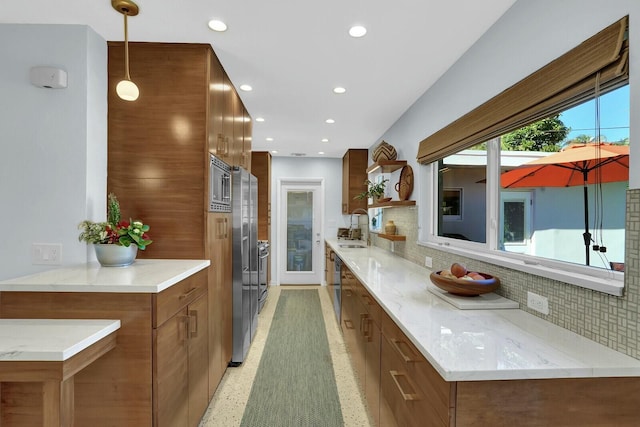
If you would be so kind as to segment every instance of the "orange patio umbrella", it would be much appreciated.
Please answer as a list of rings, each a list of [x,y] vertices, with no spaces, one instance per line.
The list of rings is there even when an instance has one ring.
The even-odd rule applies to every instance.
[[[542,187],[565,187],[583,185],[584,189],[584,211],[585,231],[583,235],[586,253],[586,265],[589,265],[589,248],[591,241],[591,235],[589,231],[588,193],[587,184],[628,181],[629,177],[629,146],[604,143],[589,143],[585,144],[574,144],[556,153],[524,164],[519,167],[501,175],[501,188]]]

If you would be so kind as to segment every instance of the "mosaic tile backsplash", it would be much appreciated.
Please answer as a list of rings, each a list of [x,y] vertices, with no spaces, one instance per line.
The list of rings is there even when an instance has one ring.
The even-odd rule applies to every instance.
[[[489,272],[501,278],[502,285],[497,292],[504,296],[519,303],[520,308],[546,320],[635,358],[640,359],[639,319],[640,287],[640,189],[627,190],[625,282],[624,296],[618,297],[578,287],[572,285],[479,261],[456,256],[457,259],[463,259],[469,269]],[[397,233],[406,236],[406,242],[394,242],[394,253],[422,266],[426,255],[432,257],[434,271],[450,266],[452,254],[417,245],[418,233],[418,207],[400,207],[384,210],[384,221],[393,220],[397,227]],[[549,315],[544,315],[527,308],[527,290],[548,298],[550,311]],[[392,242],[378,237],[372,234],[372,244],[390,251]]]

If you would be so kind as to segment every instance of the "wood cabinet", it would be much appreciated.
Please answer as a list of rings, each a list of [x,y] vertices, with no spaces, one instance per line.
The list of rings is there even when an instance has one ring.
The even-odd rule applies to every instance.
[[[353,199],[358,195],[366,191],[368,186],[365,183],[367,177],[368,149],[349,149],[343,157],[342,197],[342,214],[350,214],[358,208],[367,209],[367,199]]]
[[[208,405],[208,337],[207,294],[201,294],[196,300],[183,306],[175,313],[158,325],[154,332],[154,404],[155,426],[197,426]]]
[[[232,312],[231,307],[232,293],[232,216],[228,213],[210,213],[208,221],[211,234],[209,241],[209,251],[211,262],[211,268],[210,275],[215,276],[210,282],[208,297],[209,310],[209,398],[212,397],[232,357]]]
[[[397,425],[406,426],[446,426],[453,425],[453,403],[456,383],[451,383],[444,381],[387,314],[383,312],[382,317],[381,373],[381,399],[383,408],[390,410]]]
[[[209,397],[213,394],[231,358],[231,239],[230,214],[208,213],[209,152],[230,164],[250,168],[250,156],[243,155],[243,150],[251,150],[251,133],[250,118],[222,66],[208,44],[130,43],[131,75],[140,89],[140,98],[135,102],[122,101],[115,93],[115,86],[122,77],[124,52],[122,42],[108,42],[109,89],[108,96],[108,191],[116,194],[121,204],[123,218],[141,218],[152,227],[149,233],[154,242],[143,252],[138,253],[138,258],[177,259],[210,259],[212,273],[209,278],[209,352],[210,356]]]
[[[342,265],[342,311],[343,315],[341,324],[346,346],[351,356],[354,370],[362,392],[365,397],[371,418],[374,425],[380,425],[380,412],[379,408],[380,400],[380,346],[381,342],[380,321],[381,308],[347,267]]]
[[[202,363],[206,351],[201,332],[205,335],[208,322],[207,298],[208,268],[186,278],[160,293],[36,292],[0,292],[0,314],[1,318],[80,319],[120,319],[122,327],[118,330],[116,347],[75,375],[75,426],[140,426],[181,425],[197,426],[208,401],[206,390],[208,379],[206,368]],[[37,383],[2,383],[0,425],[25,426],[40,425],[42,393]],[[179,418],[180,423],[172,424],[166,420],[168,406],[184,416]],[[199,337],[188,337],[187,326],[196,329]],[[175,351],[164,351],[168,346]]]
[[[334,275],[335,267],[335,258],[336,254],[326,242],[325,245],[325,277],[326,287],[333,306],[335,306],[336,302],[335,287],[336,284]]]
[[[258,220],[257,224],[258,240],[271,240],[271,167],[272,157],[270,152],[252,152],[251,155],[252,174],[257,177],[258,189]]]

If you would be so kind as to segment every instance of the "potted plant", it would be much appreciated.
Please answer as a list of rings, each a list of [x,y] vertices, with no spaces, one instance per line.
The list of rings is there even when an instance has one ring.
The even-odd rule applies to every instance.
[[[145,250],[147,245],[152,243],[147,233],[150,227],[139,220],[133,220],[125,221],[121,220],[119,201],[111,192],[108,196],[107,217],[107,222],[94,222],[87,220],[81,222],[78,227],[81,231],[78,240],[93,244],[96,251],[96,256],[102,266],[126,266],[134,262],[138,249]]]
[[[355,199],[359,199],[372,198],[374,203],[376,203],[378,199],[384,196],[385,187],[387,182],[390,180],[384,179],[378,182],[373,182],[368,179],[364,182],[368,186],[368,190],[354,197]]]

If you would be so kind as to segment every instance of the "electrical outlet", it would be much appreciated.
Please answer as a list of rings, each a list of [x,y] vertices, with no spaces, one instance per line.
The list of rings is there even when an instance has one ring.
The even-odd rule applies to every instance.
[[[432,268],[432,258],[428,256],[425,256],[425,267],[430,268]]]
[[[550,314],[549,313],[548,298],[539,295],[531,292],[527,292],[527,306],[532,309],[546,315]]]
[[[61,265],[61,258],[62,244],[34,243],[32,246],[32,264],[37,265]]]

